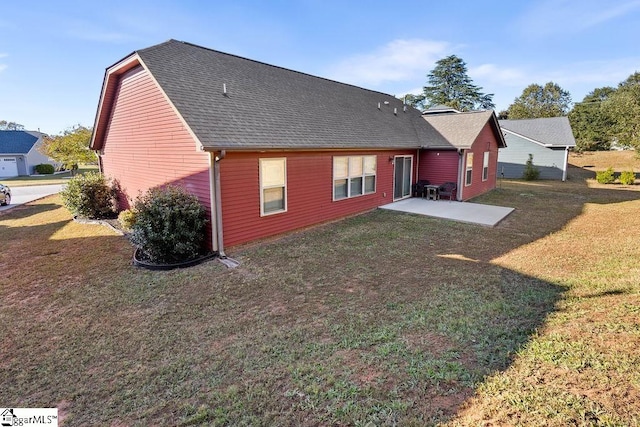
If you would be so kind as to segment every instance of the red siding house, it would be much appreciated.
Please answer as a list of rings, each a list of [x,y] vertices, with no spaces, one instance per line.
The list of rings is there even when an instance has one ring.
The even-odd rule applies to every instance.
[[[425,179],[437,184],[444,182],[456,182],[456,200],[467,200],[484,193],[496,187],[498,150],[506,146],[499,124],[493,111],[478,111],[476,112],[453,112],[445,114],[423,114],[424,119],[448,142],[444,145],[431,144],[427,150],[421,150],[419,174],[421,179]]]
[[[411,196],[412,184],[422,178],[436,184],[447,181],[461,182],[468,172],[472,182],[459,192],[458,200],[467,199],[495,187],[497,148],[505,145],[493,111],[447,115],[449,121],[466,126],[468,116],[471,129],[461,137],[437,128],[438,124],[393,96],[258,62],[179,41],[170,41],[134,52],[106,70],[90,148],[98,151],[102,173],[119,183],[121,208],[127,208],[138,195],[153,187],[170,184],[182,186],[197,196],[206,207],[210,218],[210,248],[224,256],[224,248],[366,211]],[[483,157],[489,143],[488,176],[483,176]],[[472,161],[469,173],[465,162]]]

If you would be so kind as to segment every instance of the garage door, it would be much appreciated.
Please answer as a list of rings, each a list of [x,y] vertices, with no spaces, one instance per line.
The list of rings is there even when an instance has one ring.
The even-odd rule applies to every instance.
[[[17,162],[15,157],[7,157],[3,158],[0,158],[0,177],[13,177],[18,176],[18,171]]]

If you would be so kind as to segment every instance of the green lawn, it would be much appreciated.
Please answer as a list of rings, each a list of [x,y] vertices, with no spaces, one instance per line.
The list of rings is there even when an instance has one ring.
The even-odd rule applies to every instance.
[[[636,187],[592,187],[575,172],[571,183],[503,181],[500,188],[476,201],[517,208],[500,226],[490,228],[380,210],[259,244],[229,250],[242,266],[229,270],[215,260],[186,270],[151,272],[131,266],[132,246],[104,226],[74,223],[55,196],[0,215],[0,236],[4,245],[0,260],[4,273],[0,281],[0,403],[10,407],[58,407],[65,425],[305,425],[640,425],[640,214],[640,193]]]
[[[2,183],[12,187],[17,187],[39,185],[62,184],[66,183],[72,176],[71,171],[66,171],[61,173],[57,173],[52,175],[40,175],[22,176],[11,178],[3,178]],[[98,167],[93,165],[82,165],[76,173],[81,174],[90,171],[98,171]]]

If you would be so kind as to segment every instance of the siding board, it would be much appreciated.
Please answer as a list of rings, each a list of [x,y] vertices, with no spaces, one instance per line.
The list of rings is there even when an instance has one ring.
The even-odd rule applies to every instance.
[[[393,163],[388,160],[395,155],[416,155],[414,150],[398,150],[400,151],[348,152],[327,152],[246,153],[230,152],[221,163],[221,179],[222,213],[225,244],[231,246],[275,235],[369,210],[384,204],[391,203],[393,198]],[[376,193],[351,198],[333,201],[333,156],[377,155]],[[287,158],[287,212],[260,217],[259,158]]]
[[[464,181],[463,179],[461,198],[463,200],[469,200],[495,188],[496,184],[497,161],[498,151],[498,144],[490,124],[487,123],[481,131],[469,150],[465,150],[465,162],[466,160],[466,152],[471,151],[474,153],[473,158],[472,183],[470,186],[464,186]],[[482,182],[483,157],[485,151],[489,151],[489,160],[488,179]],[[461,169],[465,170],[464,163]]]
[[[534,166],[540,170],[540,179],[562,179],[565,157],[565,147],[553,148],[545,147],[505,131],[505,139],[507,143],[507,148],[500,150],[498,173],[501,174],[504,172],[504,178],[521,178],[529,155],[532,154]]]
[[[120,201],[122,209],[129,207],[138,195],[154,187],[166,184],[181,185],[197,196],[210,213],[209,180],[209,154],[196,150],[196,143],[151,77],[142,67],[137,67],[120,76],[115,92],[101,156],[101,162],[105,176],[117,178],[122,190]]]
[[[418,175],[420,180],[428,180],[435,185],[439,185],[448,182],[458,183],[458,177],[459,155],[456,150],[423,150],[420,154],[420,158]]]

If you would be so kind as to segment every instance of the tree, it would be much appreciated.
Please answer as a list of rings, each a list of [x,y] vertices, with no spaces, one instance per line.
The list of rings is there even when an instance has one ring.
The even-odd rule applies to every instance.
[[[611,130],[613,136],[620,145],[640,149],[640,109],[640,72],[636,72],[620,84],[615,92],[603,103],[603,107],[613,124]]]
[[[548,82],[543,86],[536,84],[532,84],[525,88],[520,96],[516,98],[507,110],[509,119],[521,119],[564,116],[568,114],[571,102],[571,97],[569,92],[564,90],[558,85],[552,82]]]
[[[612,128],[614,122],[611,116],[607,111],[605,102],[617,91],[612,87],[603,87],[595,89],[584,97],[582,102],[576,103],[568,116],[575,137],[578,150],[583,151],[609,150],[613,139]]]
[[[47,156],[62,164],[67,168],[75,169],[79,163],[91,163],[96,161],[96,156],[94,152],[89,149],[89,145],[93,129],[78,125],[64,131],[61,135],[50,137],[45,137],[42,145],[40,151]]]
[[[424,103],[425,99],[424,95],[407,94],[403,96],[399,99],[402,99],[406,105],[409,105],[417,109],[422,110],[424,109]]]
[[[496,107],[492,101],[493,94],[485,94],[481,92],[482,88],[475,85],[467,74],[467,70],[466,63],[460,58],[454,55],[451,55],[436,62],[434,69],[427,75],[429,85],[423,88],[423,94],[428,108],[437,105],[446,105],[461,111],[466,111],[478,109],[491,109]]]
[[[0,120],[0,130],[24,130],[24,126],[15,122],[11,122],[4,120]]]

